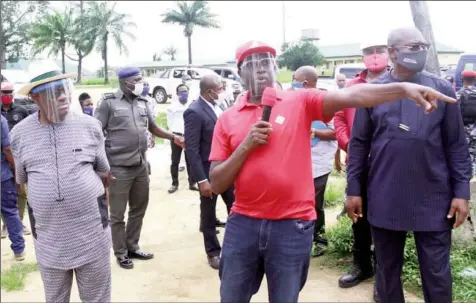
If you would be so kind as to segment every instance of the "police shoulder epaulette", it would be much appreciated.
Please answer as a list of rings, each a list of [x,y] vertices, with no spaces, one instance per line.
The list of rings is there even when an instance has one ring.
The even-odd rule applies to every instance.
[[[102,99],[104,100],[111,99],[115,99],[116,97],[114,93],[105,93],[104,92],[103,97]]]

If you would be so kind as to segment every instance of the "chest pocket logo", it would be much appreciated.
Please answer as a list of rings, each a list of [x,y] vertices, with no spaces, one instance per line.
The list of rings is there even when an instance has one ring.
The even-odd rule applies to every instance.
[[[282,125],[284,123],[285,119],[285,117],[281,116],[277,116],[275,120],[275,123]]]

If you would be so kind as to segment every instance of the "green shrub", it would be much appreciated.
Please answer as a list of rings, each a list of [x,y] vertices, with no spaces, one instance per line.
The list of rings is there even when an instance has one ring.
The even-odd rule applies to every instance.
[[[476,244],[468,246],[453,246],[450,255],[453,280],[453,300],[456,302],[476,302],[476,277],[462,276],[461,272],[466,269],[476,269]],[[329,247],[326,253],[319,262],[320,264],[334,267],[337,266],[343,270],[347,268],[350,262],[349,256],[351,255],[353,242],[351,222],[348,218],[343,217],[339,219],[338,223],[326,231],[326,235],[329,242]],[[414,293],[419,296],[422,296],[420,269],[413,233],[408,233],[404,253],[404,264],[402,274],[402,281],[406,290]]]
[[[324,197],[325,203],[325,208],[333,207],[344,203],[345,191],[346,185],[346,181],[345,177],[337,177],[330,175],[328,181]]]
[[[467,268],[471,268],[476,269],[476,245],[472,245],[470,246],[453,246],[452,248],[450,257],[453,281],[453,300],[460,302],[476,302],[476,277],[462,276],[461,272]],[[417,252],[413,234],[409,233],[406,240],[402,278],[405,288],[414,292],[418,295],[421,295],[421,277],[419,269],[419,265]]]
[[[353,240],[352,228],[352,224],[351,220],[346,217],[342,217],[338,220],[337,224],[327,229],[326,230],[326,236],[328,240],[329,244],[329,250],[339,256],[344,256],[349,254],[352,252]]]
[[[160,127],[166,129],[168,129],[167,124],[166,112],[159,112],[156,117],[156,124]],[[164,143],[164,139],[157,137],[156,136],[156,141],[155,139],[156,144],[162,144]]]

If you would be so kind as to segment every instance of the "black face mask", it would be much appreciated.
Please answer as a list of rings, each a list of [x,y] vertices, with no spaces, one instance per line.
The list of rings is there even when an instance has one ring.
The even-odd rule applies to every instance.
[[[397,51],[397,64],[398,64],[409,70],[413,72],[419,72],[423,71],[424,68],[426,63],[428,54],[428,50],[421,50],[417,51],[413,51],[409,52]]]

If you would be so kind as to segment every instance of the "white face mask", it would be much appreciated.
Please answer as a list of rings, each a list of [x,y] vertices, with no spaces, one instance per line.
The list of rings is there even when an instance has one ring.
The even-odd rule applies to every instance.
[[[183,83],[190,88],[192,84],[192,81],[190,80],[188,80]]]
[[[217,104],[223,104],[221,103],[225,102],[226,96],[226,92],[224,91],[218,94],[218,99],[216,100]]]
[[[134,95],[139,96],[142,94],[144,88],[144,84],[143,82],[139,82],[139,83],[134,84],[134,89],[130,91],[134,94]]]

